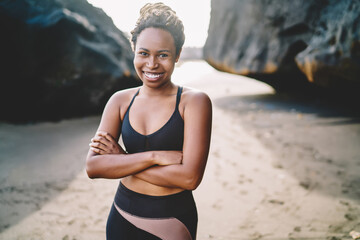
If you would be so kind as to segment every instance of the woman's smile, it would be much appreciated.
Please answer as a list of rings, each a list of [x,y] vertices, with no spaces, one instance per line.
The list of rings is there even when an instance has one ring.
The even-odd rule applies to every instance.
[[[165,73],[161,73],[145,72],[143,71],[145,77],[150,81],[155,81],[160,79],[164,74]]]

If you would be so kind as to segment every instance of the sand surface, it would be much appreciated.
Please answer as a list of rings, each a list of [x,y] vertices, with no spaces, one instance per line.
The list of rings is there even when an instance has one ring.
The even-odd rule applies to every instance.
[[[213,239],[226,240],[241,239],[351,239],[349,232],[353,230],[360,232],[360,120],[358,112],[342,108],[318,99],[299,99],[276,95],[270,87],[255,80],[216,71],[203,61],[180,63],[173,74],[173,81],[179,84],[203,90],[211,97],[214,107],[213,132],[209,159],[203,182],[194,192],[199,214],[198,240]],[[87,178],[84,168],[88,144],[98,125],[100,117],[96,116],[51,123],[42,123],[22,125],[0,124],[0,239],[48,239],[77,240],[105,239],[105,227],[107,217],[119,180],[91,179]]]

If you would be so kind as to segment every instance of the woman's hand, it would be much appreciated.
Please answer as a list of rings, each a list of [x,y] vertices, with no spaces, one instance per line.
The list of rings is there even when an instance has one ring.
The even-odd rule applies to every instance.
[[[91,142],[89,145],[91,150],[96,153],[101,155],[108,154],[124,154],[126,153],[119,144],[109,133],[102,131],[98,131],[95,135],[91,140]]]
[[[154,151],[154,158],[157,164],[162,166],[169,165],[180,164],[182,163],[183,155],[182,151]]]

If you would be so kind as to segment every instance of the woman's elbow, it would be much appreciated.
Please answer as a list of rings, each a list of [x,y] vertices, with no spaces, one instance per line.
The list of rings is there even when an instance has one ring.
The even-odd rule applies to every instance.
[[[199,185],[193,184],[187,184],[184,188],[186,189],[184,190],[194,191],[198,186]]]
[[[94,159],[90,157],[86,159],[86,172],[88,176],[88,177],[92,179],[97,178],[99,177],[95,166],[95,159]]]
[[[87,174],[90,179],[94,179],[97,178],[96,174],[90,169],[87,167],[86,170]]]
[[[197,176],[190,176],[186,179],[184,188],[187,190],[193,191],[194,190],[200,185],[202,178]]]

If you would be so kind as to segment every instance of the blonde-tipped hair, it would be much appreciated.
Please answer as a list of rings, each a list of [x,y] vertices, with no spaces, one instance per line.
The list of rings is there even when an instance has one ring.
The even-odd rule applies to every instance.
[[[182,21],[177,16],[175,11],[168,6],[160,2],[158,3],[148,3],[141,8],[140,12],[140,16],[137,21],[135,28],[131,32],[132,37],[131,40],[133,44],[134,50],[136,45],[138,35],[146,28],[159,28],[168,31],[173,37],[176,49],[176,55],[178,55],[185,41],[184,28]]]

